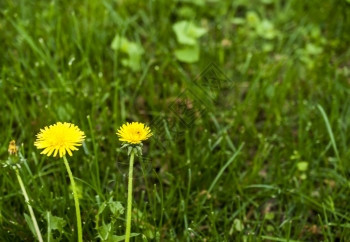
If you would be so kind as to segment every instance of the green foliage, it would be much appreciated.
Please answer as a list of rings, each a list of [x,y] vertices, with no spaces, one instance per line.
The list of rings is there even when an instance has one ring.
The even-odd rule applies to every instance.
[[[115,229],[116,223],[119,217],[124,214],[124,210],[125,210],[122,204],[118,201],[114,201],[112,196],[106,203],[106,201],[101,204],[95,218],[96,225],[96,229],[98,232],[98,238],[102,241],[111,242],[116,241],[120,241],[124,240],[124,236],[119,236],[115,235]],[[104,217],[107,217],[105,216],[109,217],[109,221],[110,222],[106,223]],[[132,232],[131,237],[136,236],[139,234],[137,233],[133,233]],[[102,216],[102,224],[100,225],[99,226],[100,222]],[[108,208],[108,210],[105,209]]]
[[[308,162],[302,161],[297,163],[297,167],[299,171],[306,171],[308,168]]]
[[[179,60],[186,63],[193,63],[198,61],[199,59],[200,52],[198,44],[193,46],[186,46],[175,50],[174,53],[178,60]]]
[[[197,39],[199,38],[206,33],[206,29],[196,26],[193,22],[185,21],[178,21],[180,22],[176,22],[173,26],[173,29],[176,35],[177,39],[180,44],[188,45],[192,45],[193,46],[197,44]]]
[[[135,72],[140,70],[141,66],[141,60],[143,53],[144,55],[144,50],[142,46],[135,42],[132,42],[125,38],[118,35],[116,35],[112,42],[111,47],[114,51],[115,50],[119,51],[125,54],[127,54],[127,58],[123,58],[121,61],[124,66],[129,67]]]
[[[24,213],[23,215],[24,215],[25,220],[31,231],[35,238],[36,235],[33,222],[32,222],[31,218],[28,214]]]
[[[149,124],[156,135],[144,144],[141,157],[135,157],[132,227],[136,241],[350,241],[349,169],[350,85],[350,3],[346,0],[301,0],[165,1],[76,1],[13,0],[0,2],[0,135],[0,241],[35,241],[28,209],[13,171],[5,165],[19,168],[45,241],[77,241],[74,202],[62,159],[42,156],[33,144],[39,129],[61,120],[75,123],[85,132],[87,139],[69,160],[79,190],[84,241],[111,241],[124,240],[128,158],[115,133],[123,122],[137,121]],[[8,160],[8,144],[13,138],[21,149],[21,155],[14,160]]]
[[[50,211],[47,211],[46,215],[47,229],[47,235],[46,237],[48,242],[61,241],[62,237],[62,236],[65,231],[64,229],[67,224],[67,222],[63,218],[55,216],[52,215]],[[56,237],[53,235],[57,233],[56,232],[58,233],[58,236]]]
[[[174,53],[178,60],[187,63],[193,63],[199,60],[200,49],[198,39],[206,33],[206,29],[196,26],[193,22],[185,21],[180,21],[173,24],[173,29],[176,35],[178,42],[184,46],[175,50]]]

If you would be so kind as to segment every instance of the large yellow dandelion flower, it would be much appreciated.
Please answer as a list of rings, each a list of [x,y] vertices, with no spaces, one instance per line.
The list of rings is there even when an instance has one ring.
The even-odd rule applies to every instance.
[[[142,123],[134,122],[130,123],[123,124],[120,128],[117,133],[118,137],[119,135],[119,140],[125,142],[132,144],[139,144],[143,141],[148,139],[148,138],[152,136],[152,134],[150,128],[146,125]]]
[[[38,149],[45,149],[40,153],[49,156],[53,154],[54,158],[59,152],[59,156],[62,157],[67,153],[72,157],[72,151],[78,150],[77,146],[81,146],[85,138],[84,132],[79,129],[78,127],[73,124],[64,122],[64,123],[59,122],[55,124],[40,130],[40,131],[37,135],[37,139],[34,144]]]

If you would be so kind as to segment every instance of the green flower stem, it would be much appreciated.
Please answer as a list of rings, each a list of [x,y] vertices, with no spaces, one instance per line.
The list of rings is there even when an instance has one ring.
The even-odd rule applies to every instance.
[[[19,171],[18,169],[15,169],[17,178],[21,188],[23,195],[25,199],[26,204],[27,203],[31,218],[36,232],[37,238],[39,242],[43,242],[42,236],[39,228],[37,222],[34,212],[29,202],[29,198],[26,191],[24,184],[20,176]]]
[[[129,170],[128,189],[127,210],[126,224],[125,241],[125,242],[129,242],[130,238],[131,226],[131,220],[132,202],[132,196],[133,172],[134,154],[134,149],[131,150],[130,159]]]
[[[72,173],[68,162],[65,156],[63,156],[64,163],[66,167],[71,183],[75,205],[76,214],[77,222],[78,238],[78,242],[82,242],[82,228],[81,217],[80,213],[79,200],[75,183],[74,178]]]

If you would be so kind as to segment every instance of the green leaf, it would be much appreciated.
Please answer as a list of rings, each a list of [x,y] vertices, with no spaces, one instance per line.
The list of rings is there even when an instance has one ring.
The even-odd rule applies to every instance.
[[[120,51],[123,53],[127,54],[128,58],[123,58],[121,62],[125,66],[130,67],[133,71],[137,71],[140,70],[141,64],[141,58],[144,53],[144,51],[143,47],[139,44],[135,42],[130,41],[124,37],[122,37],[118,35],[116,35],[111,44],[111,47],[113,50]]]
[[[140,146],[136,146],[136,149],[139,156],[142,156],[142,147]]]
[[[300,179],[303,180],[307,179],[307,175],[304,173],[303,172],[300,176]]]
[[[144,237],[144,240],[147,240],[147,238],[152,239],[154,239],[155,236],[152,230],[153,229],[146,229],[144,232],[143,236],[141,237]]]
[[[242,222],[240,222],[242,221],[238,219],[234,219],[234,226],[237,232],[238,230],[239,232],[243,230],[244,228],[244,226]]]
[[[246,19],[248,23],[248,24],[254,27],[255,27],[260,23],[260,19],[258,15],[254,12],[251,11],[247,12],[246,16]]]
[[[207,32],[207,30],[203,28],[197,26],[191,22],[187,21],[178,21],[180,22],[176,22],[173,26],[173,29],[176,35],[177,39],[180,44],[191,45],[196,45],[197,41],[197,39],[203,35]]]
[[[268,39],[270,40],[275,38],[277,36],[277,32],[274,27],[274,26],[271,22],[267,20],[263,20],[256,26],[256,30],[258,35],[263,38]]]
[[[137,54],[130,54],[129,57],[129,59],[124,59],[122,62],[123,65],[126,66],[130,67],[133,71],[137,71],[140,70],[141,66],[141,55]]]
[[[66,225],[67,223],[63,218],[55,216],[50,216],[50,225],[51,229],[56,230],[57,230],[61,233],[65,232],[64,231],[64,229],[63,229]]]
[[[51,212],[49,211],[48,211],[46,216],[48,228],[47,230],[47,234],[48,242],[60,241],[60,237],[58,238],[53,238],[53,236],[51,232],[51,230],[57,230],[60,234],[60,235],[64,233],[64,227],[65,227],[67,223],[66,222],[63,218],[55,216],[52,216]]]
[[[83,189],[82,185],[81,185],[77,183],[75,185],[76,192],[78,199],[82,199],[83,197]],[[73,186],[71,185],[69,185],[69,188],[71,191],[73,195]]]
[[[274,227],[271,225],[267,225],[267,228],[266,228],[268,232],[273,232],[274,231]]]
[[[108,224],[103,224],[103,225],[99,227],[98,234],[99,238],[104,241],[106,241],[109,237],[110,233],[112,229],[112,225],[110,223]]]
[[[316,45],[311,43],[307,43],[307,44],[305,48],[307,53],[311,55],[318,55],[322,53],[323,51],[322,47]]]
[[[135,56],[133,55],[141,56],[144,52],[144,50],[142,46],[135,42],[130,42],[129,40],[128,45],[127,53],[131,56]]]
[[[116,35],[112,42],[111,47],[114,50],[118,50],[124,53],[129,55],[129,57],[134,56],[134,55],[141,56],[143,53],[144,55],[144,50],[142,46],[139,44],[135,42],[130,41],[124,37],[120,37],[119,35]]]
[[[308,162],[304,161],[299,162],[297,163],[297,167],[299,171],[306,171],[308,168]]]
[[[294,154],[290,156],[290,159],[293,160],[299,160],[301,156],[300,155],[298,151],[294,150],[293,153]]]
[[[114,216],[119,216],[120,214],[124,214],[124,210],[125,210],[122,204],[118,201],[114,201],[109,203],[109,207]]]
[[[24,216],[27,223],[31,231],[36,238],[36,233],[34,227],[31,217],[25,213],[24,212]]]
[[[100,205],[98,212],[98,215],[100,215],[104,210],[107,206],[107,204],[108,203],[104,202]]]
[[[237,17],[235,19],[234,17],[231,21],[232,23],[237,25],[241,25],[245,23],[245,19]]]
[[[132,146],[128,146],[128,157],[130,155],[133,148]]]
[[[273,220],[275,216],[276,215],[272,212],[267,212],[265,215],[265,219],[268,220]]]
[[[122,37],[121,37],[118,35],[116,35],[111,44],[111,48],[114,50],[120,50],[125,53],[129,52],[126,50],[128,50],[129,42],[126,38]]]
[[[199,49],[198,45],[193,45],[195,46],[187,46],[180,49],[176,49],[175,51],[175,55],[177,59],[183,62],[189,63],[193,63],[198,61],[199,59]]]
[[[122,149],[123,149],[129,146],[129,145],[130,144],[126,143],[122,145],[121,148]]]

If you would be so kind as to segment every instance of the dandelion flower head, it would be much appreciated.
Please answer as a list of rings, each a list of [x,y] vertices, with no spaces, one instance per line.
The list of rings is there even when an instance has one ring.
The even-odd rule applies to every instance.
[[[38,149],[45,149],[40,153],[49,156],[53,154],[54,158],[57,154],[61,157],[65,156],[67,152],[72,157],[72,151],[78,150],[77,146],[81,146],[85,138],[84,132],[79,129],[76,125],[69,123],[63,122],[65,123],[58,122],[58,123],[51,125],[40,130],[40,131],[37,135],[37,139],[34,144]]]
[[[8,149],[9,154],[12,155],[17,155],[18,150],[18,146],[17,148],[15,140],[11,140],[13,141],[10,141]]]
[[[121,126],[117,133],[118,137],[119,135],[119,140],[125,142],[132,144],[139,144],[143,141],[148,139],[148,138],[152,136],[152,134],[150,128],[146,125],[142,123],[137,122],[133,122],[131,123],[127,123]]]

